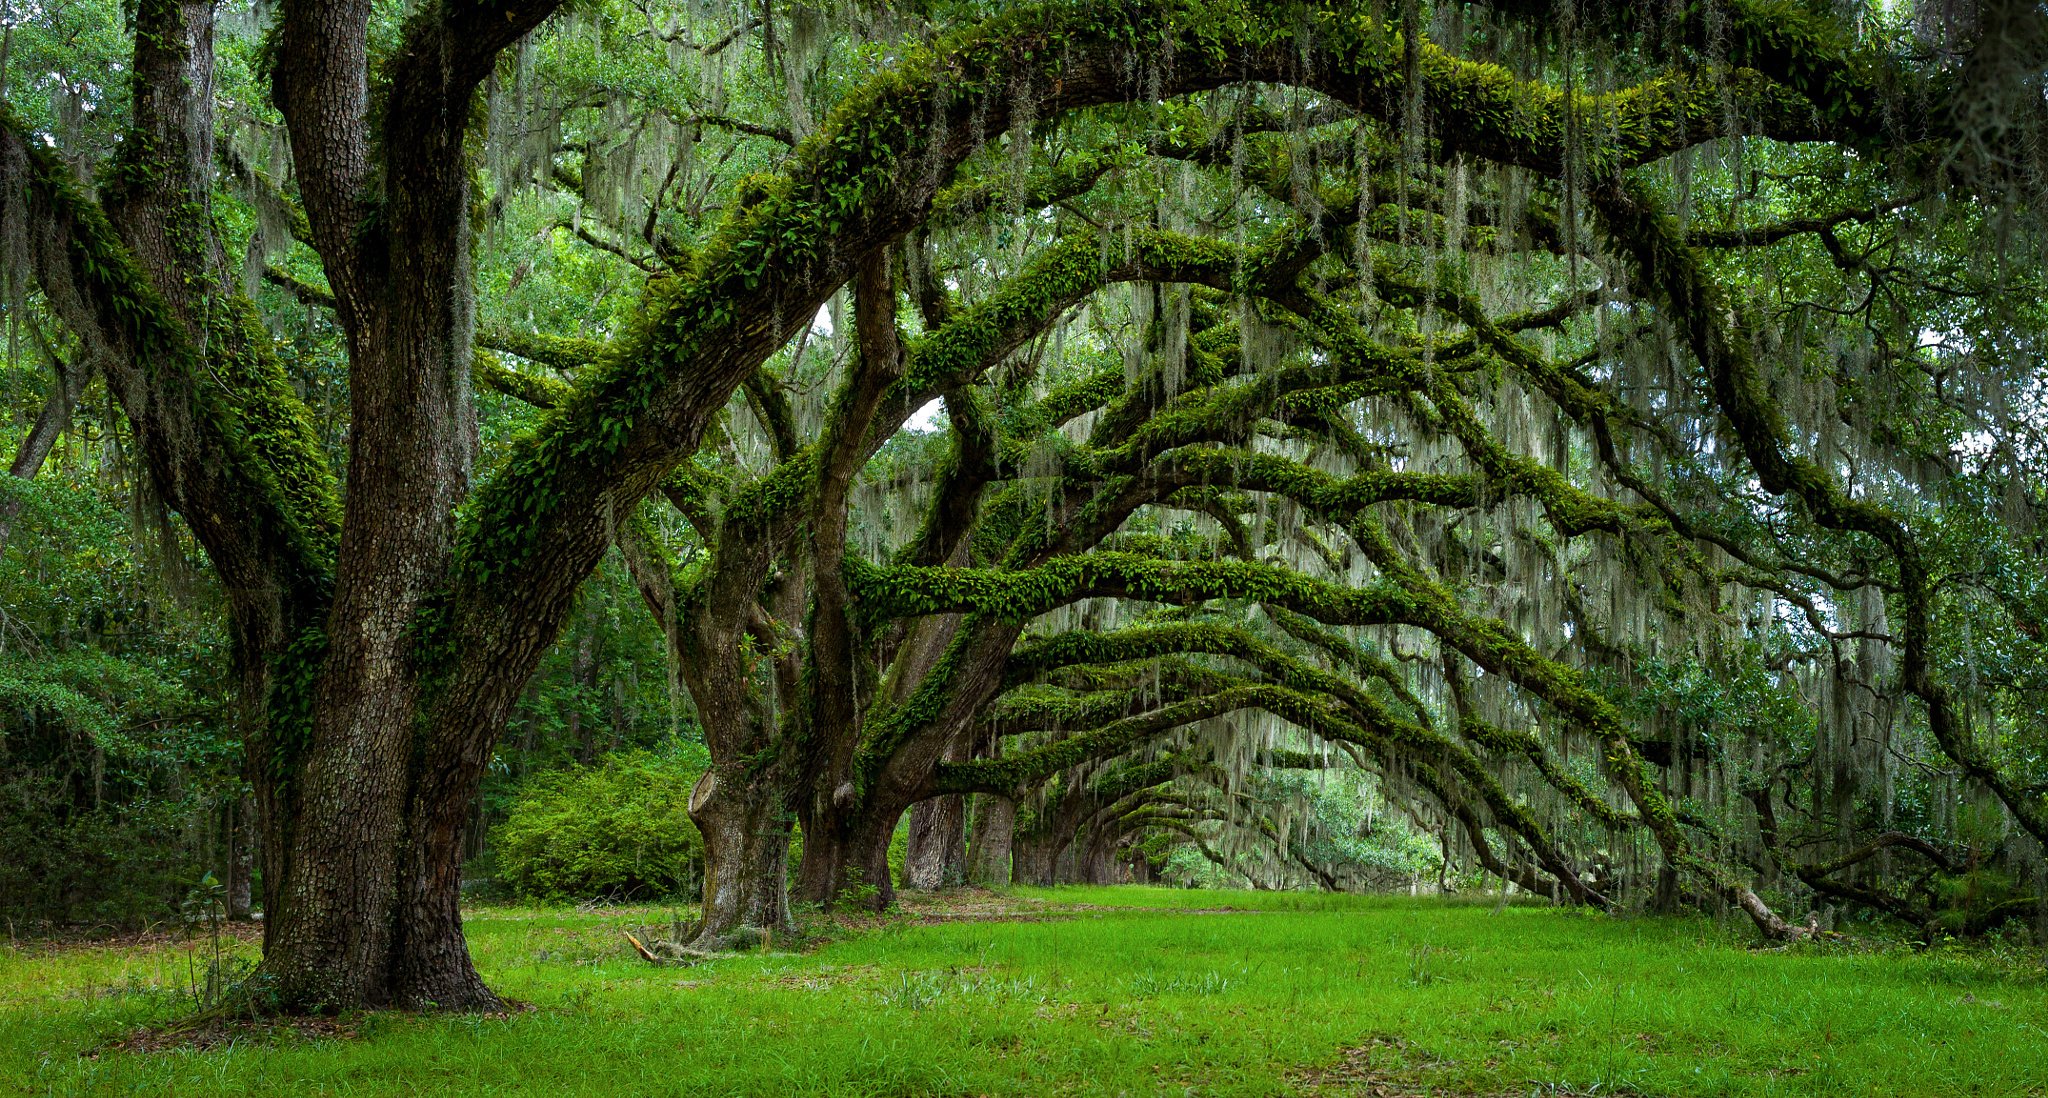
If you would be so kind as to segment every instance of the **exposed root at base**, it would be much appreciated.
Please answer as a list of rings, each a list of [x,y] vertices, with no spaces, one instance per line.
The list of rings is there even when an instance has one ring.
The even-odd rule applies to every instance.
[[[669,938],[658,938],[651,935],[644,941],[629,930],[622,929],[623,934],[642,958],[650,963],[668,965],[691,964],[741,952],[772,952],[778,932],[771,928],[740,926],[707,942],[702,935],[679,935]],[[784,938],[792,937],[785,932]]]

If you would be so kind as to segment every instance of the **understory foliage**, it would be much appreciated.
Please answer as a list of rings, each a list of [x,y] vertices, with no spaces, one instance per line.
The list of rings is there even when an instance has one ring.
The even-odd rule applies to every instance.
[[[489,823],[505,883],[531,896],[644,895],[702,877],[702,942],[788,921],[789,900],[880,905],[908,884],[1153,880],[1335,889],[1498,887],[1601,909],[1691,906],[1741,913],[1777,940],[1836,916],[1964,935],[2048,921],[2048,415],[2046,17],[2037,3],[1354,3],[740,4],[639,0],[351,6],[348,25],[228,4],[203,37],[210,85],[148,62],[206,7],[152,0],[117,35],[64,6],[21,17],[8,58],[4,216],[13,439],[64,438],[60,458],[16,464],[26,500],[129,491],[183,578],[179,614],[115,644],[55,603],[13,627],[37,658],[0,682],[42,747],[16,766],[59,819],[55,759],[168,710],[217,789],[251,790],[277,868],[355,874],[375,942],[406,949],[459,931],[455,865]],[[266,963],[307,1002],[490,1001],[473,971],[418,975],[460,949],[364,965],[347,988],[297,973],[357,933],[318,904]],[[94,536],[132,558],[143,543],[43,503],[18,509],[53,571],[83,572]],[[87,688],[70,668],[110,658],[164,687]],[[172,134],[161,101],[204,95],[205,134]],[[614,751],[702,748],[702,772]],[[357,857],[354,797],[390,838]],[[199,675],[188,634],[225,650]],[[330,55],[362,85],[323,85]]]
[[[702,884],[702,842],[686,811],[689,789],[701,773],[702,763],[687,756],[631,751],[609,755],[597,765],[538,773],[518,790],[502,823],[492,831],[494,881],[513,896],[541,901],[584,900],[642,901],[688,895]]]

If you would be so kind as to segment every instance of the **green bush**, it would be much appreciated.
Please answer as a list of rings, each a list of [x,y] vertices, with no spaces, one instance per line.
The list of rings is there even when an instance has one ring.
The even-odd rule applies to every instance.
[[[519,791],[506,820],[493,834],[497,883],[515,895],[536,900],[647,900],[687,894],[700,887],[704,853],[701,838],[686,811],[690,792],[701,768],[677,759],[636,751],[610,756],[600,765],[548,772],[534,777]]]
[[[0,775],[0,880],[0,918],[30,926],[41,924],[137,927],[176,916],[178,901],[209,868],[191,832],[210,818],[210,806],[196,797],[170,798],[141,795],[89,809],[77,808],[74,793],[63,780],[17,773]]]

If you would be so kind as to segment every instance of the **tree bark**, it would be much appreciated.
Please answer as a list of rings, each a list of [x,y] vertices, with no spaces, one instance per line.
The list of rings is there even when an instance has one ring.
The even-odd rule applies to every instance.
[[[968,881],[987,888],[1010,883],[1015,814],[1015,802],[1010,798],[994,794],[977,794],[974,799],[975,808],[973,837],[969,847]]]
[[[692,793],[689,810],[703,838],[706,853],[702,916],[692,947],[700,949],[722,949],[736,930],[747,927],[783,932],[794,929],[787,896],[787,857],[791,827],[781,792],[772,780],[715,766],[700,779]]]
[[[921,800],[912,806],[904,871],[904,888],[925,891],[964,884],[966,872],[966,798],[958,793]],[[966,762],[970,746],[964,737],[955,737],[942,756],[944,762]]]
[[[1055,864],[1059,849],[1050,835],[1036,832],[1017,835],[1013,848],[1013,882],[1021,885],[1048,886],[1054,883]]]
[[[964,882],[965,848],[965,798],[957,793],[928,799],[912,806],[910,818],[909,839],[904,869],[904,888],[925,891],[956,886]]]
[[[797,897],[805,902],[881,910],[894,902],[895,888],[888,862],[888,851],[905,808],[901,805],[859,805],[848,803],[829,814],[807,813],[804,821],[804,851],[798,874]]]

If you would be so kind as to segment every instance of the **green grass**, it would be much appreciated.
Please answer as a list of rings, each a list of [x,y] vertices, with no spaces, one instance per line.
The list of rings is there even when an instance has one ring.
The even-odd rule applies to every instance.
[[[538,1009],[499,1020],[385,1015],[361,1019],[358,1040],[272,1038],[204,1052],[82,1054],[139,1026],[175,1017],[186,970],[182,946],[0,950],[0,1093],[671,1094],[1265,1094],[1350,1093],[1330,1078],[1299,1074],[1369,1047],[1358,1059],[1440,1093],[1719,1095],[2048,1095],[2048,987],[2039,960],[1972,951],[1751,950],[1741,930],[1700,920],[1585,918],[1542,909],[1401,899],[1120,889],[1028,890],[1021,899],[1102,906],[1039,922],[884,923],[850,931],[806,955],[741,956],[687,969],[647,967],[627,951],[618,927],[661,916],[495,908],[474,912],[469,925],[480,967],[495,986]]]

